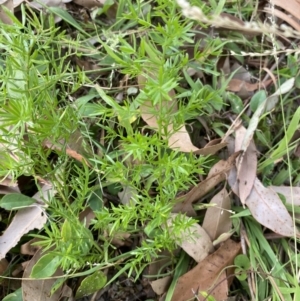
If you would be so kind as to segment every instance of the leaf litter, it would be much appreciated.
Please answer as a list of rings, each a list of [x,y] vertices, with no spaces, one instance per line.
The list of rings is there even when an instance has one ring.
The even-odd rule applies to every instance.
[[[233,263],[235,256],[241,252],[241,244],[230,239],[232,225],[231,214],[231,192],[227,191],[224,185],[228,183],[243,205],[248,207],[253,217],[262,225],[283,236],[292,237],[298,234],[293,221],[278,194],[282,194],[288,204],[299,206],[299,194],[298,187],[264,186],[257,176],[257,160],[258,152],[254,142],[254,138],[263,115],[275,109],[281,96],[294,88],[295,78],[290,78],[276,91],[259,104],[251,118],[247,130],[241,125],[235,128],[235,150],[224,156],[217,153],[225,148],[227,144],[219,139],[212,140],[200,149],[194,145],[185,124],[175,128],[175,123],[163,124],[167,129],[168,145],[170,149],[188,153],[192,152],[197,155],[214,155],[220,160],[212,166],[206,178],[184,194],[180,193],[176,198],[168,228],[178,246],[196,262],[196,266],[179,278],[172,297],[172,301],[185,301],[189,299],[204,300],[211,295],[217,300],[225,300],[228,296],[228,292],[230,272],[226,275],[225,269]],[[32,207],[19,210],[0,238],[0,245],[6,244],[0,250],[2,258],[9,252],[28,231],[35,229],[42,229],[47,220],[43,199],[48,201],[55,192],[52,187],[48,188],[51,195],[41,191],[33,197],[38,202]],[[25,269],[22,282],[23,300],[57,300],[63,296],[71,297],[70,287],[60,287],[51,295],[55,279],[39,280],[28,280],[33,268],[41,257],[42,250],[26,250],[27,254],[35,254]],[[251,82],[251,74],[238,63],[237,66],[228,69],[228,75],[232,74],[236,68],[242,70],[241,74],[236,73],[229,81],[226,90],[233,92],[245,99],[261,88],[267,89],[275,79]],[[84,138],[75,132],[76,140],[65,147],[66,141],[60,141],[56,144],[45,139],[43,146],[53,151],[64,152],[71,158],[91,167],[86,158],[92,154],[93,150],[83,148]],[[204,22],[217,27],[228,28],[254,35],[272,30],[257,26],[251,27],[233,15],[221,13],[227,23],[216,17],[209,19],[202,17]],[[188,216],[200,217],[193,205],[203,202],[210,202],[202,224],[196,223],[191,227],[174,235],[171,221],[181,212],[184,220],[189,220]],[[300,25],[294,20],[299,14],[295,13],[300,9],[299,3],[294,0],[285,6],[279,1],[274,1],[275,5],[286,11],[284,12],[274,9],[265,8],[264,10],[277,16],[298,30]],[[162,110],[159,105],[153,106],[151,100],[146,100],[139,107],[142,119],[152,130],[159,131],[159,124],[165,120],[158,120],[154,112]],[[33,7],[37,7],[37,2],[53,7],[67,8],[66,3],[72,2],[88,9],[106,6],[106,1],[81,1],[77,0],[55,1],[48,0],[28,3]],[[179,111],[175,89],[170,89],[168,98],[162,104],[170,115]],[[168,276],[151,282],[157,295],[163,295],[168,289],[173,276]],[[10,196],[2,199],[5,204],[4,208],[9,211],[17,206],[8,200],[14,197],[13,193],[20,193],[19,188],[3,186],[2,193]],[[124,184],[124,191],[116,193],[124,206],[128,206],[133,194],[137,196],[137,192]],[[80,213],[80,219],[88,228],[95,217],[95,213],[88,207]],[[100,275],[101,280],[95,290],[102,288],[106,281],[105,275],[98,271],[91,275],[91,279]],[[5,6],[11,11],[25,1],[6,1]],[[123,232],[124,236],[119,236],[115,247],[124,246],[124,241],[130,234]],[[2,9],[0,18],[4,23],[11,24],[11,20]],[[137,80],[141,90],[145,84],[145,78],[138,76]],[[88,293],[90,287],[87,276],[83,282]],[[215,250],[213,241],[219,239],[222,243]],[[186,3],[182,12],[188,16],[189,5]],[[64,273],[55,266],[56,274],[60,276]],[[26,205],[31,205],[31,200],[27,197]],[[2,184],[9,186],[4,177]],[[292,14],[295,18],[291,18],[286,13]],[[104,238],[111,239],[108,235],[104,234]],[[220,239],[224,234],[227,239]],[[201,76],[205,80],[204,71]],[[16,203],[22,202],[21,198]]]
[[[22,291],[23,301],[55,301],[59,300],[63,296],[70,297],[70,290],[61,287],[51,294],[51,290],[56,281],[56,278],[42,280],[30,279],[30,275],[33,267],[38,261],[41,257],[44,250],[40,249],[36,253],[25,268],[22,280]],[[64,272],[60,269],[56,269],[58,270],[54,273],[54,276],[62,276]]]
[[[168,143],[169,147],[173,149],[177,149],[183,152],[193,152],[199,155],[205,155],[214,154],[218,151],[226,146],[226,143],[219,143],[215,145],[200,149],[194,146],[191,140],[188,132],[185,125],[181,126],[179,129],[175,129],[173,124],[169,124],[165,125],[162,126],[167,126],[168,133],[171,135],[168,138]],[[152,101],[148,100],[143,102],[140,106],[141,115],[144,121],[153,129],[158,130],[159,127],[157,118],[154,112],[158,112],[162,109],[158,104],[153,108]],[[172,114],[178,111],[178,107],[177,105],[175,92],[173,89],[169,91],[169,96],[171,100],[163,100],[165,104],[161,105],[168,110],[168,114]],[[145,76],[138,76],[138,81],[140,88],[144,87],[146,80]],[[160,122],[165,123],[162,119]]]
[[[172,301],[181,301],[193,299],[196,295],[198,300],[203,301],[206,296],[201,296],[201,292],[206,292],[217,300],[222,300],[226,299],[228,290],[227,285],[223,286],[219,286],[218,284],[226,283],[226,279],[230,275],[222,274],[223,269],[233,264],[234,259],[241,251],[241,245],[229,239],[216,251],[210,255],[204,260],[199,263],[191,270],[179,278],[173,296]],[[196,291],[196,294],[192,293]]]
[[[47,215],[44,207],[40,204],[31,207],[18,210],[12,221],[8,227],[0,237],[0,259],[4,258],[9,251],[19,242],[23,235],[34,229],[41,229],[47,221]],[[50,186],[44,185],[39,192],[34,195],[33,199],[40,202],[44,200],[49,200],[54,192],[54,189]]]
[[[197,262],[200,262],[207,257],[208,254],[213,251],[213,247],[212,240],[204,229],[198,224],[194,224],[186,230],[181,232],[179,235],[175,234],[174,233],[172,224],[174,219],[179,215],[173,214],[171,218],[168,221],[169,231],[173,235],[175,240],[179,246]],[[183,217],[184,219],[188,219],[187,217]]]
[[[232,169],[230,173],[230,179],[229,183],[232,189],[240,198],[249,209],[255,219],[261,224],[278,234],[290,237],[299,233],[295,227],[293,220],[277,194],[272,189],[264,187],[260,181],[256,176],[255,171],[251,166],[251,159],[254,163],[254,167],[256,167],[256,160],[255,147],[252,139],[247,143],[248,147],[245,153],[241,154],[241,158],[237,162],[237,169]],[[235,145],[235,151],[240,150],[243,146],[244,141],[237,135]],[[247,135],[247,131],[240,126],[239,128],[243,138]],[[249,170],[249,181],[250,185],[248,185],[248,178],[247,173]],[[251,144],[254,145],[250,148],[250,152],[248,151]],[[246,193],[242,192],[245,187]],[[247,155],[251,156],[249,161]],[[241,178],[244,182],[239,181]],[[254,178],[253,182],[250,180]]]
[[[237,164],[237,179],[239,195],[242,204],[245,204],[247,198],[250,194],[253,187],[256,176],[257,170],[257,153],[255,145],[253,140],[251,140],[247,149],[245,152],[240,154],[236,160]],[[236,137],[235,138],[235,153],[241,150],[242,146],[241,144],[246,133],[246,129],[241,125],[239,125],[235,132]]]
[[[231,207],[231,200],[227,191],[224,187],[223,189],[212,198],[209,204],[214,206],[209,207],[206,212],[203,222],[202,227],[207,233],[211,239],[213,241],[223,234],[230,231],[232,227],[232,220],[230,219],[231,213],[230,211]]]
[[[179,212],[186,213],[191,216],[197,216],[192,206],[193,203],[197,201],[220,183],[225,180],[227,176],[230,171],[234,166],[235,160],[239,153],[240,152],[232,154],[227,160],[221,160],[217,163],[211,168],[207,177],[204,181],[200,182],[197,186],[193,187],[188,193],[178,198],[174,207],[173,208],[173,213]]]

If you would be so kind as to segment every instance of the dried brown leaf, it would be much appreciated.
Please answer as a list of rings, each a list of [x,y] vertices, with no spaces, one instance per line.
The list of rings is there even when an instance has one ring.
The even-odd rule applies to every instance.
[[[133,205],[136,203],[135,198],[138,194],[137,190],[131,186],[127,185],[123,185],[123,190],[118,193],[118,197],[119,197],[121,203],[124,205],[128,206]]]
[[[300,187],[279,186],[270,186],[267,188],[271,189],[277,193],[278,193],[282,194],[285,198],[287,204],[293,205],[300,206]]]
[[[278,17],[286,22],[290,25],[295,29],[298,31],[300,31],[300,25],[296,19],[292,18],[288,15],[281,11],[277,9],[266,8],[263,10],[271,15],[275,15],[274,16]]]
[[[173,149],[177,149],[183,152],[199,151],[199,149],[193,145],[190,139],[190,137],[187,131],[185,126],[183,126],[178,130],[175,133],[172,126],[171,128],[169,125],[168,129],[169,129],[171,133],[173,131],[174,133],[170,136],[168,141],[169,147]]]
[[[202,226],[207,233],[210,237],[212,241],[216,240],[219,236],[227,232],[231,229],[232,225],[232,221],[230,218],[231,201],[228,193],[225,188],[222,190],[213,197],[209,204],[214,206],[208,208],[206,212]]]
[[[235,78],[232,78],[228,84],[226,90],[234,92],[252,92],[257,90],[261,87],[266,87],[272,83],[273,81],[270,79],[266,81],[263,82],[251,83],[246,82],[246,81]]]
[[[103,7],[104,3],[105,5],[106,0],[73,0],[73,2],[83,7],[90,9],[90,8],[99,7]]]
[[[29,280],[30,275],[33,267],[42,256],[44,255],[43,250],[39,250],[32,258],[29,263],[26,267],[23,275],[22,284],[23,301],[56,301],[60,300],[62,288],[60,288],[55,292],[52,295],[50,294],[52,286],[55,282],[56,278],[49,279],[45,280],[39,280],[35,279]],[[63,275],[62,270],[57,270],[53,276],[59,276]]]
[[[197,262],[200,262],[207,257],[208,254],[212,252],[214,248],[212,242],[210,238],[204,229],[198,224],[194,224],[188,229],[183,231],[179,234],[175,236],[172,231],[173,227],[171,222],[176,218],[177,214],[173,214],[168,221],[169,230],[172,235],[176,241],[177,245],[178,245],[190,256]],[[182,216],[183,219],[189,219],[185,216]]]
[[[235,160],[239,153],[235,153],[226,160],[221,160],[212,167],[206,179],[200,183],[185,195],[178,198],[177,201],[178,201],[173,208],[172,212],[177,213],[179,212],[186,213],[191,216],[196,216],[194,209],[192,207],[192,203],[198,200],[212,189],[218,184],[226,179],[227,175],[234,165],[235,164]]]
[[[264,187],[262,183],[256,178],[253,189],[252,189],[251,193],[247,199],[246,204],[255,219],[261,224],[270,229],[276,233],[285,236],[290,237],[297,233],[297,229],[294,228],[294,224],[292,219],[286,208],[277,194],[273,189]]]
[[[297,19],[299,19],[300,13],[300,4],[298,1],[294,0],[285,1],[279,0],[272,0],[272,4],[278,6],[282,8],[286,11],[290,13],[292,15]],[[288,20],[284,20],[287,21],[289,24],[289,21]],[[273,12],[273,11],[274,10],[270,11]],[[290,25],[294,26],[291,24],[290,24]],[[290,19],[291,21],[291,18]]]
[[[47,221],[47,217],[40,205],[23,209],[20,209],[14,217],[11,223],[4,233],[0,238],[0,259],[4,258],[9,250],[15,246],[24,234],[28,233],[30,230],[37,229],[41,229]]]
[[[253,139],[251,139],[248,146],[246,151],[240,155],[237,159],[237,178],[239,189],[238,187],[239,194],[239,198],[244,205],[246,200],[250,194],[253,187],[256,176],[257,170],[257,157],[256,148]],[[235,152],[240,151],[242,147],[242,143],[247,131],[241,124],[236,130],[235,148]]]
[[[1,1],[0,6],[0,20],[5,24],[13,24],[13,22],[12,20],[7,14],[3,8],[4,7],[10,11],[12,14],[14,11],[14,1],[12,0],[8,0],[4,1]]]
[[[193,292],[202,291],[211,292],[211,295],[217,300],[225,300],[227,297],[228,286],[223,274],[220,278],[220,275],[223,269],[233,264],[234,258],[240,253],[241,249],[240,243],[237,243],[231,240],[228,240],[216,251],[201,262],[190,271],[179,278],[171,301],[178,301],[193,300],[195,296]],[[204,298],[199,293],[198,298],[199,301],[203,301]],[[217,285],[217,284],[225,282],[226,287]]]
[[[17,187],[18,185],[17,181],[13,181],[11,177],[0,177],[0,185],[4,186],[13,187]]]
[[[238,196],[239,196],[239,187],[237,179],[237,171],[236,167],[234,167],[230,170],[229,174],[228,179],[227,179],[232,191]]]
[[[3,195],[9,194],[12,193],[20,193],[20,191],[19,187],[12,187],[4,186],[0,185],[0,194]]]
[[[45,6],[50,7],[59,7],[66,8],[65,3],[68,3],[72,1],[73,0],[40,0],[36,1],[33,1],[28,3],[30,6],[37,9],[41,9]]]
[[[41,204],[49,201],[55,195],[56,191],[56,190],[52,185],[51,183],[45,183],[47,184],[43,184],[42,188],[32,197],[34,199],[39,203]]]
[[[0,276],[3,275],[4,275],[5,271],[6,271],[9,265],[8,261],[4,258],[3,257],[0,261]]]
[[[177,149],[183,152],[192,152],[203,155],[214,154],[219,150],[227,144],[216,145],[209,147],[205,149],[199,149],[193,145],[188,132],[184,124],[180,128],[175,130],[172,123],[163,125],[167,127],[168,132],[170,135],[168,141],[168,146],[173,149]],[[140,105],[140,109],[141,115],[143,119],[149,126],[155,130],[158,130],[158,121],[156,116],[154,112],[160,111],[159,105],[153,106],[151,101],[146,101]],[[170,100],[165,100],[164,105],[167,111],[170,115],[178,111],[178,107],[176,99],[175,91],[171,90],[169,93]],[[140,75],[138,77],[138,82],[140,87],[143,88],[146,80],[144,76]],[[164,119],[160,122],[164,123]]]
[[[178,148],[180,151],[187,152],[200,150],[191,143],[190,137],[187,131],[185,126],[182,126],[179,130],[175,132],[172,123],[167,126],[169,133],[172,133],[169,138],[169,147],[174,149]],[[158,129],[158,125],[156,116],[149,112],[153,112],[153,107],[151,101],[145,101],[140,107],[141,115],[144,121],[151,127],[156,130]],[[176,111],[177,111],[177,106],[174,102],[166,101],[166,106],[170,109],[170,113]],[[175,93],[173,90],[169,93],[171,97],[174,97]],[[159,110],[158,106],[155,107],[156,111]]]
[[[197,150],[193,152],[194,154],[201,155],[209,155],[217,153],[220,150],[227,146],[227,143],[220,143],[212,145],[209,145],[209,142],[205,147]]]
[[[172,278],[171,276],[167,276],[162,278],[149,282],[153,290],[157,295],[161,295],[166,292],[171,282]]]
[[[91,222],[91,220],[95,218],[95,214],[93,210],[92,209],[88,207],[89,208],[87,208],[79,214],[79,218],[80,222],[81,222],[87,227],[89,227]]]
[[[0,259],[5,257],[8,251],[16,245],[23,235],[34,229],[41,229],[47,221],[47,217],[42,206],[38,205],[33,206],[19,210],[8,227],[0,238]],[[47,199],[51,197],[51,192],[52,194],[54,190],[50,186],[44,185],[39,193],[37,193],[32,197],[40,203]]]
[[[245,82],[250,83],[253,77],[249,70],[248,70],[242,65],[238,62],[234,62],[230,69],[231,70],[230,74],[234,73],[233,75],[233,79],[238,79]]]
[[[229,81],[228,86],[227,84],[226,90],[234,92],[243,99],[245,99],[252,96],[254,91],[260,89],[261,87],[265,87],[272,83],[272,80],[268,80],[263,82],[252,83],[251,81],[252,77],[251,73],[237,62],[236,61],[231,68],[229,64],[225,59],[224,65],[220,68],[223,72],[225,80],[229,79],[229,75],[232,75],[232,77]]]
[[[286,208],[283,204],[281,200],[275,191],[274,188],[270,187],[266,188],[256,177],[252,190],[245,203],[249,209],[253,216],[259,223],[275,232],[280,235],[289,237],[294,235],[299,233],[294,228],[294,224],[292,219]],[[229,174],[228,182],[234,192],[238,195],[237,190],[236,170],[234,167]]]
[[[32,245],[34,243],[38,241],[38,240],[39,239],[35,238],[29,241],[24,244],[21,245],[20,253],[26,255],[31,255],[33,256],[40,248],[40,247]]]
[[[178,255],[181,249],[179,247],[171,253],[169,251],[165,250],[162,251],[157,254],[157,257],[153,258],[153,261],[149,264],[147,273],[146,274],[150,276],[155,276],[159,275],[162,271],[161,269],[163,265],[164,266],[166,267],[171,265],[172,263],[172,257]]]
[[[85,157],[85,155],[90,156],[93,152],[90,145],[86,142],[80,131],[76,130],[69,138],[69,141],[62,140],[55,144],[49,140],[45,140],[42,145],[50,149],[62,151],[64,150],[68,156],[80,162],[84,162],[89,166],[90,166],[88,162]]]
[[[111,239],[110,243],[115,246],[117,247],[126,246],[130,246],[132,245],[132,241],[130,240],[131,234],[128,232],[117,232],[119,233],[115,233]]]

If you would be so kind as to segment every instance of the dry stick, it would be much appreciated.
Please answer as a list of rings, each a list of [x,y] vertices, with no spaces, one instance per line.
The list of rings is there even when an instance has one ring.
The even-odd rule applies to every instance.
[[[276,60],[278,61],[275,61],[269,70],[270,72],[274,71],[282,60],[286,57],[286,53],[282,53],[278,59]],[[263,80],[263,81],[267,80],[270,76],[267,72]]]
[[[276,67],[277,69],[277,64],[278,66],[285,57],[286,57],[287,53],[282,53],[276,63],[276,60],[270,69],[269,68],[270,72],[271,72],[275,70]],[[268,76],[270,75],[266,74],[263,80],[264,81],[268,79],[270,77]],[[297,44],[295,43],[299,42],[299,39],[297,39],[293,44]],[[292,44],[291,42],[289,46],[289,47],[293,45]]]
[[[269,75],[269,78],[270,76],[272,80],[275,87],[275,90],[278,90],[278,88],[275,76],[274,75],[270,69],[266,67],[261,68]],[[268,78],[268,76],[265,76],[265,78]]]

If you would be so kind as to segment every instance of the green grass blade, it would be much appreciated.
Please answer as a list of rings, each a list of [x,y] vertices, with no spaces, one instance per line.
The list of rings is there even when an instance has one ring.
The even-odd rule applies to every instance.
[[[90,36],[80,25],[67,11],[59,7],[49,7],[48,9],[54,14],[58,16],[71,25],[82,33],[86,36]]]

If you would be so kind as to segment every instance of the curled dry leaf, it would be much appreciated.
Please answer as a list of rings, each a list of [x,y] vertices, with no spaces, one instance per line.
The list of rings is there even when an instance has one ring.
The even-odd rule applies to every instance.
[[[172,230],[172,221],[176,218],[177,214],[173,214],[171,218],[168,221],[169,230],[172,234],[176,240],[177,245],[178,245],[190,256],[197,262],[201,262],[205,258],[206,258],[208,254],[212,252],[214,248],[212,242],[210,238],[204,229],[198,224],[194,224],[188,229],[183,231],[179,234],[175,236]],[[181,217],[185,219],[189,218],[185,216]]]
[[[241,251],[240,243],[237,243],[231,240],[228,240],[216,251],[200,263],[187,273],[180,277],[176,285],[173,296],[171,300],[174,301],[193,300],[195,296],[193,292],[200,291],[198,292],[204,291],[210,293],[217,300],[226,300],[227,296],[228,286],[225,275],[221,273],[223,269],[233,264],[234,259]],[[197,300],[203,301],[204,297],[199,294]],[[226,286],[221,286],[224,282]]]
[[[256,178],[257,168],[257,158],[256,147],[252,138],[248,146],[246,151],[240,154],[236,161],[237,171],[237,181],[240,201],[244,204],[252,189]],[[236,131],[235,148],[235,152],[241,151],[242,143],[243,139],[246,134],[247,130],[240,124]]]
[[[211,169],[206,179],[200,183],[185,195],[178,198],[172,212],[177,213],[179,212],[186,213],[190,216],[197,216],[193,208],[192,209],[192,204],[206,194],[218,184],[226,179],[227,175],[234,165],[235,164],[235,160],[240,153],[234,153],[226,160],[221,160],[214,165]]]
[[[234,73],[233,75],[233,79],[238,79],[245,82],[250,83],[253,78],[250,71],[248,70],[242,65],[238,62],[234,62],[234,63],[230,68],[228,74],[230,74]],[[229,62],[229,57],[228,60]]]
[[[168,146],[173,149],[177,149],[183,152],[193,152],[200,155],[204,155],[213,154],[222,148],[226,146],[226,144],[215,145],[208,148],[199,149],[193,145],[188,132],[184,124],[180,128],[175,130],[173,124],[171,123],[169,124],[165,124],[170,135],[168,141]],[[161,111],[159,105],[153,106],[151,101],[144,101],[140,108],[141,115],[143,119],[149,126],[155,130],[158,130],[158,121],[156,115],[153,113]],[[178,109],[175,92],[174,90],[170,90],[169,94],[171,101],[165,100],[164,105],[170,115],[177,112]],[[146,81],[145,77],[139,74],[138,79],[139,87],[143,88]],[[164,123],[164,119],[160,122]]]
[[[109,224],[108,223],[107,228],[104,232],[104,238],[105,238],[110,241],[111,244],[117,247],[124,246],[131,246],[132,244],[132,240],[130,239],[131,235],[129,232],[121,231],[123,230],[114,231],[111,234],[112,227],[113,229],[113,224]]]
[[[132,244],[132,240],[130,240],[131,234],[127,232],[118,232],[114,234],[112,238],[110,236],[111,241],[110,243],[114,246],[118,247],[125,246],[131,246]],[[109,237],[108,233],[105,231],[104,234],[104,238],[105,236]],[[107,235],[105,234],[107,233]]]
[[[212,241],[216,240],[219,236],[229,231],[232,226],[232,222],[230,218],[231,201],[228,193],[225,188],[218,193],[214,196],[210,202],[210,204],[214,206],[208,208],[206,212],[202,226],[207,233],[210,237]]]
[[[190,137],[187,131],[185,126],[183,126],[178,130],[175,133],[172,125],[171,124],[168,128],[169,132],[174,133],[169,137],[168,144],[169,142],[169,147],[173,149],[178,149],[183,152],[199,151],[199,149],[193,145],[190,139]]]

